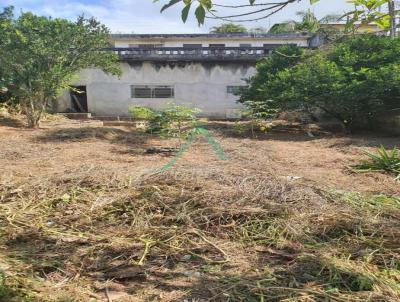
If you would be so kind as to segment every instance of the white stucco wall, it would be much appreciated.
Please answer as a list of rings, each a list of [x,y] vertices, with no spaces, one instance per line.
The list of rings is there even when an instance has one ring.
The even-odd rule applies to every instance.
[[[107,75],[100,70],[92,69],[83,70],[75,85],[87,85],[88,110],[94,115],[101,116],[127,116],[129,107],[136,105],[143,105],[158,108],[169,102],[180,104],[189,104],[202,110],[202,115],[213,117],[233,117],[235,111],[242,107],[236,101],[239,97],[227,93],[227,86],[246,85],[245,79],[255,74],[255,68],[250,65],[236,63],[222,64],[210,63],[206,64],[196,63],[165,64],[159,65],[147,62],[131,66],[127,63],[120,63],[124,74],[119,78]],[[174,85],[175,95],[173,99],[157,99],[131,98],[131,85]],[[65,111],[71,102],[66,94],[59,102],[59,111]]]
[[[180,104],[185,103],[201,109],[203,115],[211,117],[233,117],[241,105],[236,102],[238,97],[227,92],[227,86],[240,86],[246,84],[245,80],[255,74],[255,69],[253,65],[236,62],[232,63],[220,63],[216,62],[196,63],[179,62],[160,64],[148,62],[144,62],[134,65],[121,63],[123,74],[121,78],[106,75],[102,71],[94,69],[82,70],[78,81],[73,84],[78,86],[85,85],[87,91],[88,109],[93,115],[102,116],[127,116],[129,107],[136,105],[143,105],[158,108],[169,102]],[[128,47],[133,44],[161,44],[166,47],[181,47],[185,44],[202,44],[204,48],[212,44],[224,44],[228,47],[237,47],[241,44],[250,44],[254,47],[261,47],[265,44],[295,44],[302,47],[308,47],[308,37],[300,35],[251,35],[247,34],[205,35],[122,35],[111,35],[110,42],[116,47]],[[161,85],[174,87],[174,99],[155,99],[131,98],[131,85]],[[58,109],[61,113],[71,107],[71,102],[69,94],[65,92],[58,102]]]

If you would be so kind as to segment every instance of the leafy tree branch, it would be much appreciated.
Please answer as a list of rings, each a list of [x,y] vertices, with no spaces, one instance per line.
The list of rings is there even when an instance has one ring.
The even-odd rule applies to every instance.
[[[47,17],[37,16],[31,13],[23,13],[16,19],[12,7],[7,7],[0,15],[0,73],[3,84],[22,106],[27,118],[30,127],[37,127],[43,113],[51,103],[59,97],[62,92],[69,88],[74,79],[82,69],[95,67],[114,75],[120,75],[118,58],[115,54],[99,50],[108,46],[109,32],[106,27],[93,18],[86,19],[83,15],[74,22],[63,19],[54,19]]]

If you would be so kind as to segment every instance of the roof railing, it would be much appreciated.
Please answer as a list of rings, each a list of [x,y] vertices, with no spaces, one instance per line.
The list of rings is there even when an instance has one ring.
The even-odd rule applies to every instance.
[[[105,50],[112,51],[118,55],[121,60],[134,61],[144,61],[149,60],[153,61],[174,60],[193,61],[197,60],[201,61],[214,60],[230,60],[241,61],[239,60],[252,61],[257,60],[271,54],[274,48],[280,45],[273,44],[260,47],[252,47],[248,46],[244,47],[169,47],[155,47],[151,48],[145,47],[120,47],[104,49]]]

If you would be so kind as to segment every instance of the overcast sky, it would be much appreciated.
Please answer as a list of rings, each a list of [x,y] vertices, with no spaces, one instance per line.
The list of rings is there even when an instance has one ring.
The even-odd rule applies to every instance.
[[[161,0],[157,4],[150,0],[66,0],[62,1],[40,0],[0,0],[0,7],[11,5],[15,7],[17,11],[31,11],[40,15],[46,15],[65,18],[74,20],[78,15],[83,13],[88,16],[94,16],[108,26],[113,32],[126,33],[195,33],[208,32],[209,28],[222,22],[213,20],[207,20],[204,26],[199,27],[192,13],[186,24],[182,23],[180,16],[180,6],[171,8],[160,14],[160,8],[170,0]],[[295,12],[311,8],[318,17],[333,13],[340,14],[351,8],[346,2],[346,0],[320,0],[320,3],[313,5],[309,5],[309,0],[303,0],[298,3],[292,4],[274,16],[268,19],[244,24],[248,27],[259,27],[257,26],[269,27],[274,23],[296,18]],[[215,2],[222,4],[228,4],[247,3],[249,0],[215,0]],[[233,11],[225,10],[219,11],[221,15],[225,14],[229,14]]]

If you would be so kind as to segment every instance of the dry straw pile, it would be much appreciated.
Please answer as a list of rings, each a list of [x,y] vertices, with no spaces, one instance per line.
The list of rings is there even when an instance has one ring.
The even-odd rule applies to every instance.
[[[81,171],[56,179],[41,179],[28,183],[0,183],[0,269],[4,272],[0,277],[0,301],[241,301],[399,301],[400,297],[400,209],[399,200],[384,196],[367,198],[360,195],[328,192],[298,184],[262,173],[256,174],[239,169],[204,168],[200,170],[178,167],[161,174],[142,176],[136,179],[117,176],[106,171]]]

